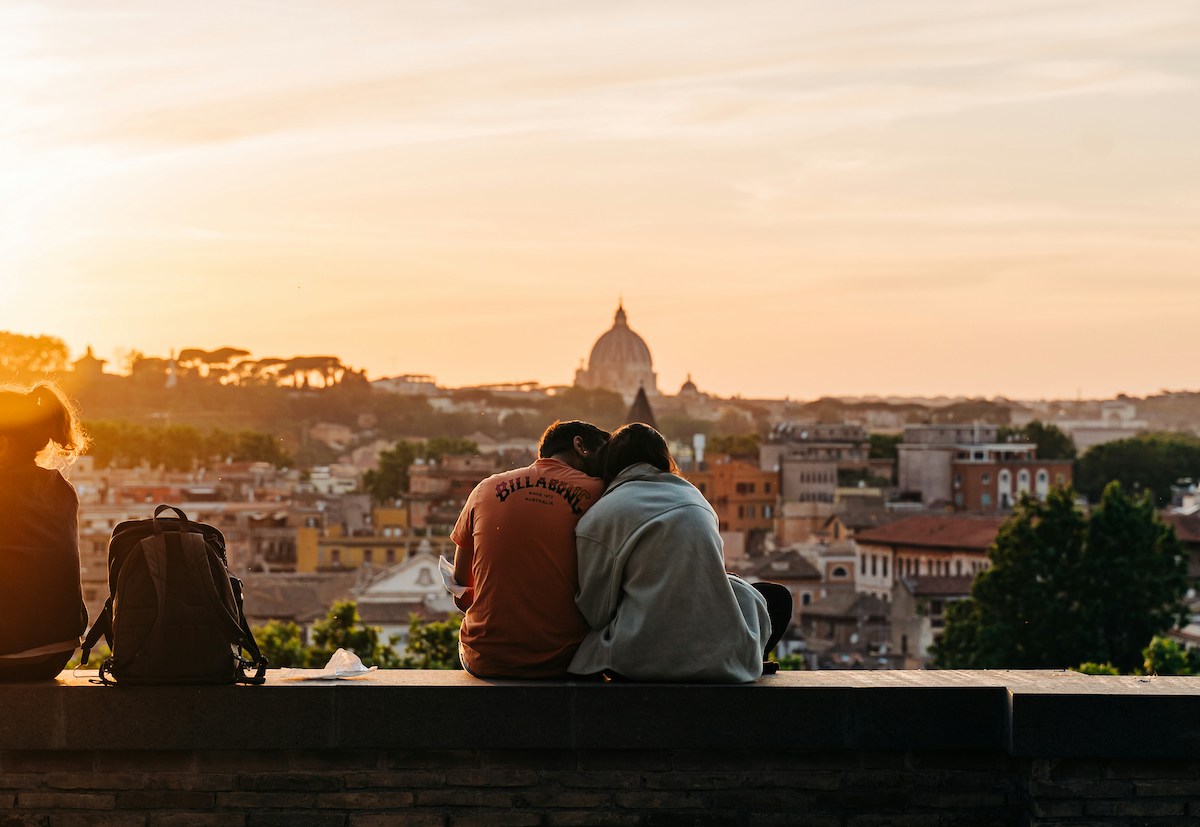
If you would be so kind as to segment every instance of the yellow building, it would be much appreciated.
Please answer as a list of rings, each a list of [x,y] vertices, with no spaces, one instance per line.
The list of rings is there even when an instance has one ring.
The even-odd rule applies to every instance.
[[[407,508],[377,507],[372,510],[372,525],[370,529],[347,535],[340,523],[326,528],[310,527],[297,527],[296,550],[296,571],[301,572],[321,572],[358,569],[365,567],[387,568],[422,552],[452,557],[454,547],[448,536],[421,536],[410,530]]]

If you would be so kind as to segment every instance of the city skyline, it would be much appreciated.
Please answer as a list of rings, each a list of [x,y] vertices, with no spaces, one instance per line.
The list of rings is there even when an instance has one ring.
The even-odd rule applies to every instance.
[[[811,398],[824,395],[1107,397],[1200,387],[1188,336],[1200,315],[1200,52],[1200,8],[1177,0],[1136,7],[1117,2],[866,3],[840,9],[810,2],[694,3],[685,14],[665,2],[478,7],[468,2],[409,9],[372,1],[347,10],[314,3],[94,4],[62,1],[0,8],[0,330],[53,335],[116,363],[120,351],[241,346],[260,356],[329,353],[374,377],[425,372],[447,387],[526,380],[567,385],[622,299],[631,325],[649,344],[662,391],[674,394],[689,373],[702,390],[725,396]]]

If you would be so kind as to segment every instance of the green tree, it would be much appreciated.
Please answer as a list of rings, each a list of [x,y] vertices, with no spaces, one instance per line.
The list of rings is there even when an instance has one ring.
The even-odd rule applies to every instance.
[[[403,496],[408,490],[408,469],[420,454],[421,448],[420,444],[402,440],[392,447],[381,452],[377,468],[366,472],[363,478],[363,487],[377,503],[384,503]]]
[[[1173,530],[1159,521],[1148,498],[1131,499],[1116,483],[1105,489],[1100,505],[1088,516],[1076,509],[1072,489],[1053,489],[1045,502],[1024,498],[1001,528],[989,553],[991,566],[975,579],[970,598],[948,606],[945,631],[934,650],[937,666],[953,668],[1062,668],[1085,662],[1110,663],[1127,673],[1142,664],[1142,649],[1152,637],[1185,619],[1186,564]]]
[[[1001,426],[998,430],[998,438],[1003,442],[1026,442],[1035,444],[1037,457],[1041,459],[1075,459],[1077,450],[1071,437],[1053,424],[1034,420],[1019,428],[1006,426]]]
[[[1143,651],[1144,660],[1142,670],[1147,675],[1174,675],[1185,676],[1195,674],[1195,662],[1188,650],[1171,639],[1156,635]]]
[[[308,651],[303,644],[301,637],[301,629],[296,623],[272,620],[252,630],[256,641],[271,667],[283,667],[304,668],[311,665]]]
[[[410,619],[409,635],[403,665],[408,668],[437,669],[462,669],[458,654],[458,642],[462,616],[455,614],[451,615],[444,621],[422,622],[415,613]]]
[[[401,659],[394,650],[395,639],[384,642],[380,640],[382,632],[379,627],[364,625],[361,620],[355,601],[339,601],[332,606],[324,619],[314,624],[312,635],[313,644],[309,652],[309,663],[315,667],[323,667],[338,648],[353,651],[365,665],[384,668],[401,666]]]
[[[1188,434],[1150,433],[1122,440],[1098,444],[1087,451],[1075,462],[1074,477],[1075,486],[1094,503],[1111,480],[1119,481],[1124,489],[1136,492],[1149,491],[1160,508],[1170,502],[1170,487],[1183,477],[1200,477],[1200,438]]]
[[[894,463],[898,457],[898,446],[903,440],[903,434],[870,433],[868,437],[869,443],[869,458],[876,459],[891,459]]]
[[[1095,675],[1118,675],[1121,673],[1115,667],[1108,663],[1101,664],[1090,662],[1085,662],[1074,668],[1074,671],[1084,674]]]

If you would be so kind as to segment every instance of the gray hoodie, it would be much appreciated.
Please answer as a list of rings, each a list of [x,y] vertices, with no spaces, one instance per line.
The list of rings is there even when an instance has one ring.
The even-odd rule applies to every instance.
[[[765,599],[745,581],[726,573],[717,516],[700,492],[684,479],[641,462],[622,471],[576,526],[580,587],[575,599],[590,628],[569,666],[573,674],[594,674],[608,669],[633,680],[739,683],[752,681],[761,675],[763,649],[771,632]]]

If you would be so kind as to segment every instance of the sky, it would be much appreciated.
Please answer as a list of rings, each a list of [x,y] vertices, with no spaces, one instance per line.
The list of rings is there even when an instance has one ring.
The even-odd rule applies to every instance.
[[[678,0],[251,2],[9,2],[0,5],[0,330],[60,336],[78,356],[90,345],[116,369],[131,351],[166,356],[173,348],[239,346],[260,357],[333,354],[372,376],[429,373],[446,387],[512,381],[568,384],[621,303],[652,352],[661,390],[674,393],[689,373],[703,392],[802,399],[826,395],[1105,396],[1200,388],[1200,5],[1193,0],[1113,1]]]

